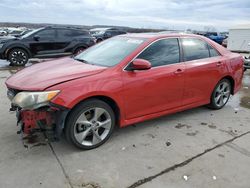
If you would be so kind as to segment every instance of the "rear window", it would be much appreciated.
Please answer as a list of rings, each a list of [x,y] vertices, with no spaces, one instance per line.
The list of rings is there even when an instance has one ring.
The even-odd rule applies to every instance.
[[[184,61],[189,61],[201,59],[205,58],[209,58],[210,56],[207,43],[199,39],[193,38],[182,38],[181,41],[183,49],[184,55]]]
[[[88,37],[89,33],[88,32],[80,30],[68,29],[60,29],[56,32],[58,32],[58,36],[61,37],[73,37],[87,35]]]

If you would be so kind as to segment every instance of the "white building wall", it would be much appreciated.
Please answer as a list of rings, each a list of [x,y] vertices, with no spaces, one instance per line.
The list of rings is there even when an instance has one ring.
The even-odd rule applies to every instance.
[[[229,30],[229,32],[228,43],[227,48],[232,51],[243,52],[250,52],[250,46],[248,45],[250,42],[250,28],[248,29],[233,29]]]

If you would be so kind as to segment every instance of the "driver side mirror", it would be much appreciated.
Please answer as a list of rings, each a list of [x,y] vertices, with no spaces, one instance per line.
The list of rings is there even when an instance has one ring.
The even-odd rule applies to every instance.
[[[36,41],[39,41],[40,37],[41,36],[36,35],[32,38]]]
[[[136,59],[132,62],[131,63],[129,67],[130,67],[130,70],[147,70],[151,68],[151,63],[148,61],[144,59]]]

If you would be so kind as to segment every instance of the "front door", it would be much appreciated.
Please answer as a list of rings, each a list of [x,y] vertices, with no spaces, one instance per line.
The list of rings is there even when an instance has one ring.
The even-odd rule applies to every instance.
[[[56,37],[56,31],[53,29],[45,29],[40,31],[39,31],[33,35],[31,39],[29,40],[33,40],[30,43],[30,48],[32,52],[35,56],[37,55],[41,55],[50,54],[54,53],[56,49],[55,43]]]
[[[179,107],[182,105],[182,99],[184,84],[183,72],[185,71],[184,64],[180,62],[180,53],[178,39],[174,38],[170,38],[168,39],[162,39],[157,41],[152,44],[141,53],[137,58],[144,59],[148,60],[151,64],[152,68],[148,70],[134,71],[129,71],[125,70],[123,73],[124,90],[123,94],[125,103],[126,113],[126,119],[130,119],[162,111]]]

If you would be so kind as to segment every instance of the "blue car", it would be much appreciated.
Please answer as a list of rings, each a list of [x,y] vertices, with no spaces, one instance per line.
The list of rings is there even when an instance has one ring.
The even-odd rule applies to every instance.
[[[225,36],[220,35],[219,36],[217,32],[208,32],[203,35],[205,36],[216,42],[221,45],[223,41],[225,38]]]

